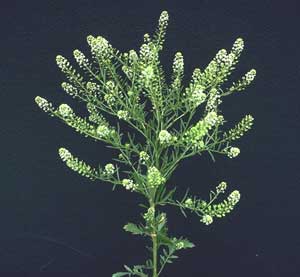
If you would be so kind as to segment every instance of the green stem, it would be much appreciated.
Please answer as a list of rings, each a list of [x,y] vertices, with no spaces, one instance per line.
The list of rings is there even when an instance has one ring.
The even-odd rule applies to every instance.
[[[157,236],[157,232],[156,227],[155,225],[152,233],[153,234],[151,234],[153,246],[152,250],[153,258],[152,256],[153,262],[153,273],[152,277],[158,277],[157,270],[157,255],[158,249]],[[154,210],[154,218],[155,216],[155,202],[154,204],[151,200],[151,206]]]
[[[157,244],[157,234],[155,233],[152,234],[153,250],[153,277],[157,277],[158,276],[157,271],[157,253],[158,249]]]

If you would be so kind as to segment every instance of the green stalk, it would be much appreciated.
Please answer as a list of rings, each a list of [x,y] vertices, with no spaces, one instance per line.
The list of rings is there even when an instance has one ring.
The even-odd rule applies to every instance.
[[[157,236],[156,234],[152,234],[153,250],[153,275],[151,276],[155,277],[159,276],[157,274],[157,249],[158,251],[157,246]]]
[[[157,270],[157,255],[158,249],[157,238],[156,225],[154,230],[155,231],[151,234],[153,246],[152,250],[153,254],[153,277],[158,277]],[[155,203],[151,204],[151,207],[153,207],[155,211]],[[154,213],[155,216],[155,212]]]

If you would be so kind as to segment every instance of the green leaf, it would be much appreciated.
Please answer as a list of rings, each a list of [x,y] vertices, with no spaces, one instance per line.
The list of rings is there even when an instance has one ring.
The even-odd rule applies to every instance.
[[[160,243],[163,244],[170,246],[172,246],[174,244],[172,240],[173,239],[171,239],[168,237],[162,234],[158,234],[158,238]]]
[[[183,242],[184,245],[183,249],[191,248],[195,247],[194,243],[190,242],[188,239],[184,239],[180,238],[177,242]]]
[[[126,231],[131,233],[135,235],[143,235],[145,234],[144,230],[135,224],[133,223],[129,223],[127,224],[122,228]]]
[[[130,268],[126,265],[124,265],[124,267],[127,271],[132,272],[132,269]]]

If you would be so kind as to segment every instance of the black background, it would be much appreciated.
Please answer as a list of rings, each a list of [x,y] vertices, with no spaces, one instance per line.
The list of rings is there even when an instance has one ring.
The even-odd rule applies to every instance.
[[[196,248],[180,253],[180,260],[167,268],[163,276],[221,276],[300,276],[299,252],[300,248],[299,227],[299,101],[299,11],[296,1],[203,1],[112,1],[73,1],[10,1],[1,4],[1,61],[0,65],[1,95],[1,133],[0,240],[0,272],[24,272],[32,276],[40,271],[53,273],[72,272],[72,276],[111,276],[112,272],[121,271],[124,263],[130,265],[142,263],[147,254],[144,240],[124,232],[121,227],[128,221],[138,222],[141,209],[136,206],[143,200],[120,188],[112,193],[110,184],[89,181],[67,169],[58,158],[57,150],[61,145],[91,164],[105,164],[111,160],[112,152],[102,144],[82,137],[56,119],[52,119],[38,109],[33,100],[36,95],[44,96],[56,104],[67,102],[80,112],[85,112],[83,107],[65,95],[59,87],[64,78],[55,64],[55,56],[59,53],[71,59],[73,48],[87,50],[85,39],[88,34],[102,35],[121,51],[139,47],[144,33],[153,33],[161,10],[169,10],[170,22],[162,61],[168,73],[174,52],[182,51],[185,58],[187,81],[194,67],[204,67],[221,47],[229,49],[236,37],[243,37],[246,44],[245,51],[233,76],[238,77],[253,67],[257,69],[256,82],[245,92],[224,98],[222,107],[229,128],[244,115],[250,113],[256,118],[254,128],[236,144],[241,148],[241,155],[234,160],[219,156],[214,164],[207,155],[184,160],[175,173],[169,185],[178,185],[182,193],[187,186],[196,194],[206,198],[210,189],[223,180],[227,181],[231,190],[241,190],[242,200],[233,213],[209,226],[202,225],[195,216],[184,218],[177,209],[168,209],[170,234],[187,236],[196,244]]]

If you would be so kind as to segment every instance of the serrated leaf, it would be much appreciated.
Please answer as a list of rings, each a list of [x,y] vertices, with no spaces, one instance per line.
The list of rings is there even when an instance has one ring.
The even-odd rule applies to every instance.
[[[131,233],[135,235],[143,235],[144,233],[144,231],[139,227],[135,224],[133,223],[129,223],[127,224],[122,228],[126,231]]]
[[[193,243],[186,239],[181,239],[183,240],[179,240],[184,243],[184,248],[186,249],[187,248],[191,248],[195,247],[194,243]]]

